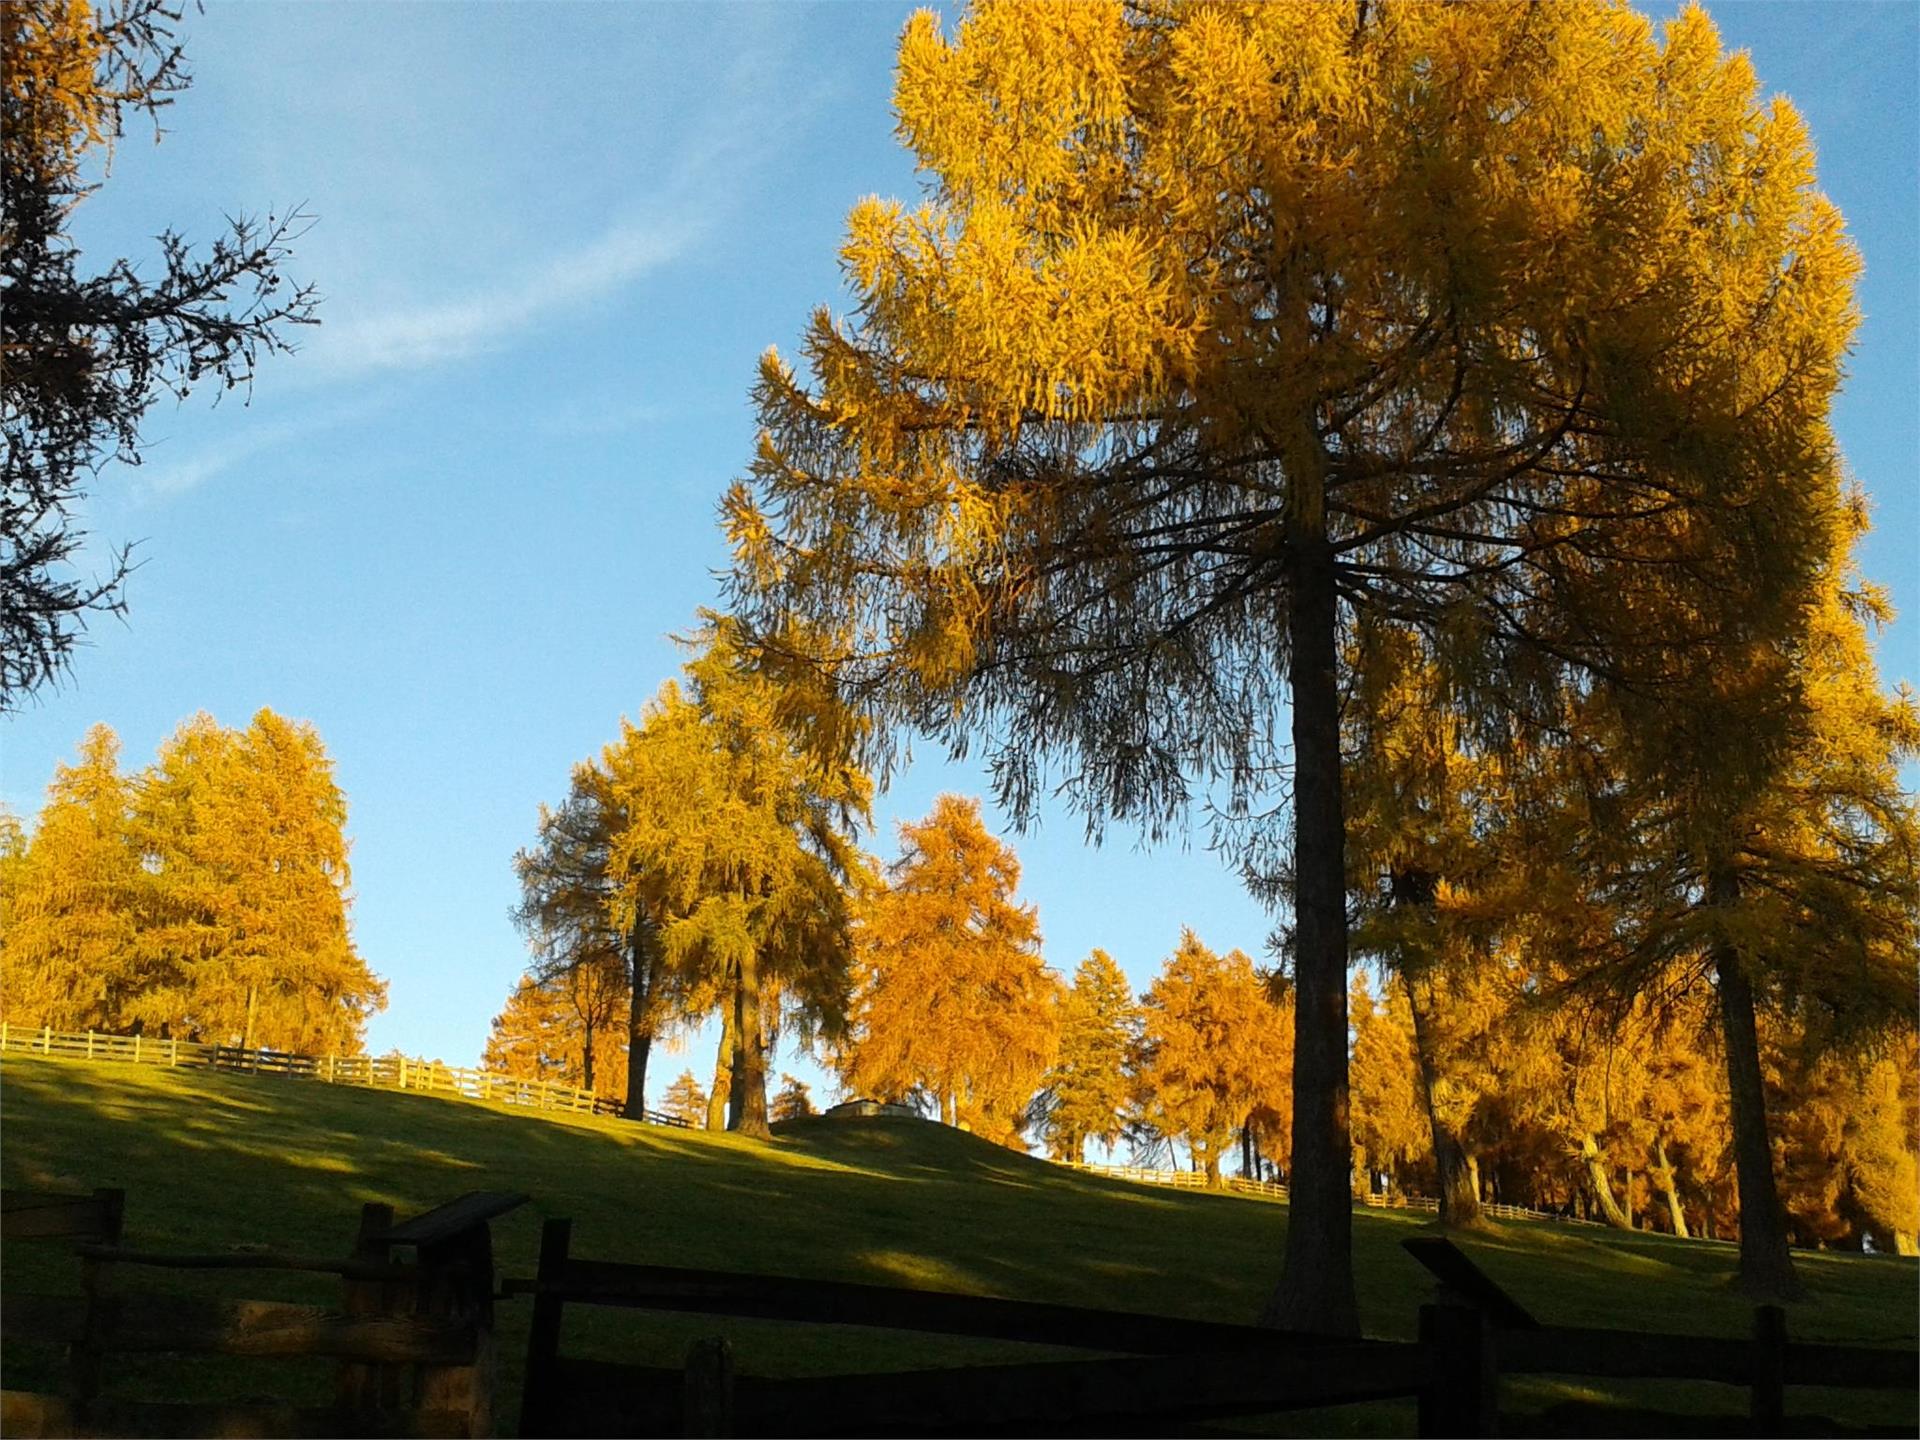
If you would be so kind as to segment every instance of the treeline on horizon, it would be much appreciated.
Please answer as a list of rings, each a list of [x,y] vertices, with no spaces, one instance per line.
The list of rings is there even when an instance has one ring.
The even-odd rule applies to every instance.
[[[716,1127],[766,1134],[768,1077],[781,1035],[827,1064],[846,1094],[901,1101],[994,1140],[1078,1161],[1091,1139],[1153,1157],[1176,1144],[1214,1181],[1237,1153],[1241,1174],[1289,1175],[1295,1014],[1285,966],[1263,971],[1239,950],[1217,955],[1189,933],[1141,998],[1103,951],[1082,961],[1070,988],[1041,961],[1037,913],[1017,901],[1018,859],[982,825],[977,803],[945,795],[925,819],[900,826],[900,855],[884,867],[857,846],[872,786],[854,766],[817,770],[782,712],[785,688],[746,662],[729,619],[708,615],[683,684],[670,682],[620,740],[576,768],[566,801],[541,816],[537,842],[516,858],[533,964],[494,1023],[485,1063],[507,1073],[586,1086],[642,1112],[652,1048],[719,1016],[722,1030],[709,1087],[684,1074],[668,1110]],[[1739,1198],[1707,938],[1691,910],[1647,911],[1617,878],[1664,863],[1657,813],[1630,814],[1631,792],[1599,785],[1606,736],[1582,732],[1577,770],[1566,746],[1476,755],[1433,691],[1433,671],[1405,640],[1378,647],[1346,718],[1353,765],[1348,844],[1356,955],[1369,959],[1351,999],[1352,1183],[1441,1196],[1452,1222],[1470,1224],[1488,1199],[1713,1237],[1739,1234]],[[1827,1003],[1762,1013],[1758,1033],[1780,1190],[1793,1240],[1911,1253],[1920,1223],[1920,1076],[1899,939],[1903,891],[1873,892],[1864,866],[1849,884],[1866,943],[1849,971],[1804,954]],[[1879,692],[1845,684],[1851,703],[1880,705]],[[1865,651],[1841,649],[1857,678]]]
[[[91,728],[73,764],[58,766],[30,837],[18,818],[0,808],[0,1018],[15,1026],[147,1035],[311,1054],[360,1054],[366,1018],[386,1006],[386,984],[369,970],[350,937],[346,803],[316,729],[263,708],[244,729],[224,728],[204,712],[182,722],[143,771],[122,772],[118,737],[104,724]]]

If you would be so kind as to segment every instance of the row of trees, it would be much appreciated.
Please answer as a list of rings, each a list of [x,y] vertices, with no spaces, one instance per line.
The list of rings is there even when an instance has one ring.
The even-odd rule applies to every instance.
[[[244,730],[224,728],[203,713],[181,724],[144,772],[122,774],[117,737],[103,724],[90,730],[73,765],[59,766],[30,838],[15,817],[0,816],[0,1011],[9,1024],[152,1034],[312,1053],[359,1053],[367,1016],[385,1006],[386,987],[355,950],[350,931],[345,799],[314,727],[261,710]]]
[[[1214,840],[1277,911],[1293,1030],[1286,1095],[1267,1078],[1238,1123],[1284,1102],[1293,1207],[1270,1322],[1323,1333],[1353,1330],[1349,973],[1372,960],[1403,1002],[1444,1219],[1471,1224],[1477,1155],[1448,1096],[1448,1047],[1483,988],[1519,1015],[1578,1017],[1610,1037],[1691,1006],[1713,1029],[1737,1182],[1742,1280],[1756,1296],[1797,1292],[1775,1166],[1777,1054],[1869,1074],[1915,1027],[1916,822],[1897,770],[1920,736],[1911,700],[1880,686],[1868,637],[1887,610],[1852,562],[1866,520],[1827,425],[1853,323],[1857,257],[1815,181],[1805,129],[1691,9],[1657,35],[1626,5],[1206,7],[982,1],[948,34],[924,14],[903,35],[895,105],[929,191],[919,207],[863,202],[842,253],[855,301],[845,321],[820,312],[805,339],[806,376],[769,353],[755,395],[763,430],[753,466],[723,503],[734,554],[729,641],[819,764],[885,766],[911,732],[987,750],[1001,801],[1022,818],[1049,792],[1158,836],[1185,823],[1197,792],[1215,797]],[[990,898],[994,855],[915,832],[855,944],[847,1028],[831,1054],[856,1088],[919,1088],[954,1120],[1009,1132],[1045,1070],[1051,1000],[1030,916]],[[1182,1133],[1210,1152],[1220,1131],[1198,1098]],[[1576,1137],[1589,1180],[1604,1168],[1604,1128]],[[982,939],[967,958],[913,939],[929,931]],[[902,1024],[926,996],[946,1001],[933,1023]],[[965,1028],[993,1038],[965,1056]]]
[[[1189,933],[1138,1005],[1120,968],[1101,950],[1083,960],[1070,988],[1043,962],[1036,910],[1017,898],[1020,867],[1012,849],[987,831],[977,801],[943,794],[925,819],[900,826],[901,855],[883,872],[855,853],[843,865],[833,949],[797,966],[775,943],[756,950],[754,966],[788,983],[767,1004],[758,1042],[764,1052],[779,1031],[797,1032],[835,1072],[844,1092],[910,1104],[951,1124],[1016,1147],[1041,1138],[1058,1159],[1080,1160],[1089,1140],[1179,1141],[1214,1180],[1235,1136],[1285,1158],[1292,1012],[1241,951],[1218,956]],[[771,1106],[735,1087],[765,1087],[766,1064],[749,1068],[740,1056],[739,970],[725,970],[729,953],[677,938],[658,944],[659,963],[635,987],[616,936],[626,909],[604,868],[552,866],[556,814],[542,820],[546,849],[519,858],[527,899],[520,912],[536,958],[493,1026],[485,1063],[504,1072],[581,1083],[643,1112],[645,1057],[653,1041],[720,1013],[722,1028],[711,1090],[684,1074],[667,1090],[660,1108],[719,1128],[754,1129],[750,1116],[807,1113],[790,1075]],[[691,704],[691,736],[703,734],[697,705],[663,696],[626,744],[575,778],[609,773],[678,702]],[[735,883],[725,867],[689,878],[680,906],[689,917],[714,900],[698,886]],[[688,847],[706,846],[697,816],[680,811]],[[617,939],[588,956],[582,936],[602,928]],[[735,811],[707,791],[701,798],[724,815]],[[662,927],[692,923],[661,911]],[[610,856],[621,842],[610,833],[600,847]]]
[[[1242,1174],[1289,1172],[1293,1011],[1284,976],[1259,970],[1243,952],[1214,953],[1189,931],[1139,1001],[1113,959],[1098,949],[1081,962],[1068,988],[1042,963],[1036,912],[1017,900],[1018,859],[983,825],[976,802],[943,795],[925,820],[901,826],[902,852],[876,891],[856,902],[850,1008],[822,1050],[846,1092],[905,1102],[1004,1144],[1042,1143],[1055,1159],[1080,1161],[1090,1140],[1169,1163],[1172,1145],[1217,1184],[1237,1143]],[[1716,1237],[1739,1233],[1739,1211],[1725,1074],[1708,997],[1697,988],[1635,997],[1625,1010],[1564,990],[1565,974],[1513,947],[1479,965],[1381,965],[1378,1000],[1363,973],[1351,993],[1354,1181],[1444,1197],[1451,1222],[1472,1225],[1484,1199]],[[1920,1059],[1911,1029],[1845,1054],[1777,1017],[1762,1029],[1767,1105],[1775,1120],[1775,1163],[1794,1241],[1912,1252],[1920,1206]],[[510,1071],[582,1081],[582,1036],[592,1019],[561,977],[543,987],[529,977],[497,1026],[488,1061]],[[665,1093],[664,1110],[706,1124],[709,1095],[688,1071]],[[552,1009],[541,1040],[515,1026],[531,993]],[[1357,932],[1383,951],[1387,922],[1410,923],[1392,909]],[[806,1113],[788,1099],[797,1082],[786,1076],[771,1118]],[[1460,924],[1461,895],[1437,895],[1449,918],[1424,925]]]
[[[631,1116],[645,1112],[647,1066],[656,1041],[716,1013],[722,1021],[721,1051],[708,1103],[716,1122],[759,1136],[768,1133],[767,1065],[779,1034],[808,1038],[841,1024],[848,1004],[852,899],[866,888],[869,862],[854,840],[867,815],[872,783],[854,764],[813,765],[775,716],[776,690],[741,660],[728,621],[708,616],[681,685],[670,681],[600,756],[576,766],[565,802],[540,814],[537,842],[514,858],[523,896],[515,916],[534,953],[533,965],[493,1028],[488,1064],[528,1066],[620,1098]]]
[[[1724,1063],[1709,997],[1697,993],[1637,1002],[1625,1016],[1531,1003],[1526,967],[1515,964],[1498,976],[1443,982],[1438,997],[1389,974],[1378,996],[1363,977],[1352,991],[1355,1173],[1396,1192],[1443,1195],[1455,1224],[1473,1224],[1482,1203],[1494,1201],[1686,1235],[1728,1238],[1740,1233],[1741,1215]],[[1910,1030],[1863,1054],[1837,1054],[1775,1019],[1759,1035],[1779,1194],[1793,1244],[1859,1247],[1867,1237],[1882,1252],[1914,1254],[1920,1221],[1920,1044]],[[1433,1141],[1444,1134],[1461,1173],[1444,1184]]]

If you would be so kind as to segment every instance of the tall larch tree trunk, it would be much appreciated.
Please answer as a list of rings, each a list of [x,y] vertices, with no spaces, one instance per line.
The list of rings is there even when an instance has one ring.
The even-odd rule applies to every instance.
[[[1335,565],[1325,517],[1325,457],[1317,438],[1308,432],[1289,454],[1290,501],[1286,540],[1291,594],[1289,624],[1294,790],[1296,1044],[1294,1058],[1290,1209],[1281,1279],[1261,1318],[1279,1329],[1358,1336],[1359,1324],[1352,1265],[1347,1006],[1347,931],[1337,652],[1338,604]]]
[[[735,1050],[737,1041],[735,1000],[731,997],[721,1005],[722,1028],[717,1052],[713,1084],[708,1097],[707,1129],[717,1131],[727,1128],[730,1116],[730,1096],[735,1066]]]
[[[1590,1193],[1608,1223],[1616,1228],[1632,1229],[1631,1219],[1614,1194],[1610,1178],[1595,1138],[1591,1133],[1581,1136],[1581,1151],[1588,1175]]]
[[[761,1139],[771,1138],[766,1091],[766,1050],[762,1019],[762,997],[757,954],[748,946],[739,965],[739,983],[735,993],[735,1039],[733,1071],[733,1091],[729,1098],[729,1128],[742,1134]]]
[[[1733,1128],[1740,1221],[1739,1285],[1753,1300],[1797,1300],[1804,1293],[1789,1252],[1786,1222],[1775,1179],[1751,983],[1736,947],[1722,938],[1713,947]],[[1732,905],[1739,897],[1738,877],[1722,866],[1710,876],[1708,900],[1715,905]]]
[[[1420,986],[1404,974],[1400,977],[1413,1022],[1416,1061],[1436,1165],[1441,1223],[1448,1228],[1471,1228],[1479,1225],[1482,1219],[1475,1178],[1463,1146],[1443,1119],[1436,1101],[1438,1063],[1435,1054],[1432,987],[1429,981],[1423,998]]]

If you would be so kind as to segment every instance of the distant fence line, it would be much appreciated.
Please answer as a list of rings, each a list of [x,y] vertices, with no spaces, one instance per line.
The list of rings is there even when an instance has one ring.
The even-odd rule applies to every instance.
[[[1195,1171],[1075,1162],[1070,1168],[1111,1178],[1178,1189],[1207,1189],[1205,1174]],[[1365,1208],[1405,1210],[1437,1213],[1440,1205],[1436,1198],[1416,1195],[1367,1193],[1353,1197]],[[1479,1207],[1482,1214],[1491,1218],[1546,1221],[1569,1224],[1594,1225],[1601,1223],[1513,1205],[1483,1202]],[[1231,1193],[1254,1194],[1286,1200],[1289,1189],[1283,1184],[1240,1177],[1225,1177],[1224,1186]]]
[[[315,1056],[139,1035],[116,1035],[99,1032],[64,1032],[0,1023],[0,1052],[21,1052],[74,1059],[208,1069],[231,1073],[283,1075],[370,1088],[415,1091],[551,1111],[620,1115],[621,1103],[588,1090],[555,1082],[515,1078],[482,1069],[450,1066],[441,1061],[402,1056]],[[645,1116],[649,1122],[688,1129],[686,1120],[650,1109]]]

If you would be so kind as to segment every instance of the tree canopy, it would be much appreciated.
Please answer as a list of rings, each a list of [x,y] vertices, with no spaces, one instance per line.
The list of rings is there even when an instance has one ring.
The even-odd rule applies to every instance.
[[[182,398],[205,381],[225,390],[248,385],[261,355],[290,350],[288,327],[315,322],[314,288],[290,285],[281,273],[304,217],[235,218],[206,252],[197,254],[177,232],[162,233],[156,263],[123,259],[86,273],[69,225],[72,210],[97,187],[88,166],[103,163],[132,111],[157,117],[190,82],[170,0],[10,0],[0,11],[0,46],[7,58],[0,96],[0,259],[7,303],[0,310],[0,378],[4,378],[4,484],[0,484],[0,712],[11,708],[64,671],[89,612],[122,612],[130,557],[124,548],[91,580],[72,573],[84,537],[72,518],[89,474],[109,459],[139,464],[141,421],[161,394]]]
[[[1685,9],[1662,35],[1624,3],[1267,5],[984,3],[947,34],[924,12],[902,37],[894,106],[928,186],[917,207],[874,198],[854,209],[842,255],[855,306],[844,324],[819,311],[802,344],[810,378],[769,354],[755,392],[764,430],[751,475],[728,495],[737,606],[770,652],[835,674],[845,694],[958,747],[984,741],[1003,797],[1025,814],[1050,771],[1090,816],[1176,823],[1195,783],[1224,785],[1238,807],[1288,777],[1296,995],[1293,1207],[1274,1322],[1325,1331],[1354,1328],[1347,1171],[1345,902],[1338,710],[1344,635],[1370,614],[1418,627],[1488,721],[1514,722],[1560,685],[1631,684],[1679,697],[1719,665],[1742,662],[1793,625],[1841,508],[1827,410],[1851,330],[1857,257],[1816,189],[1806,130],[1785,100],[1762,103],[1745,57],[1724,54],[1704,11]]]

